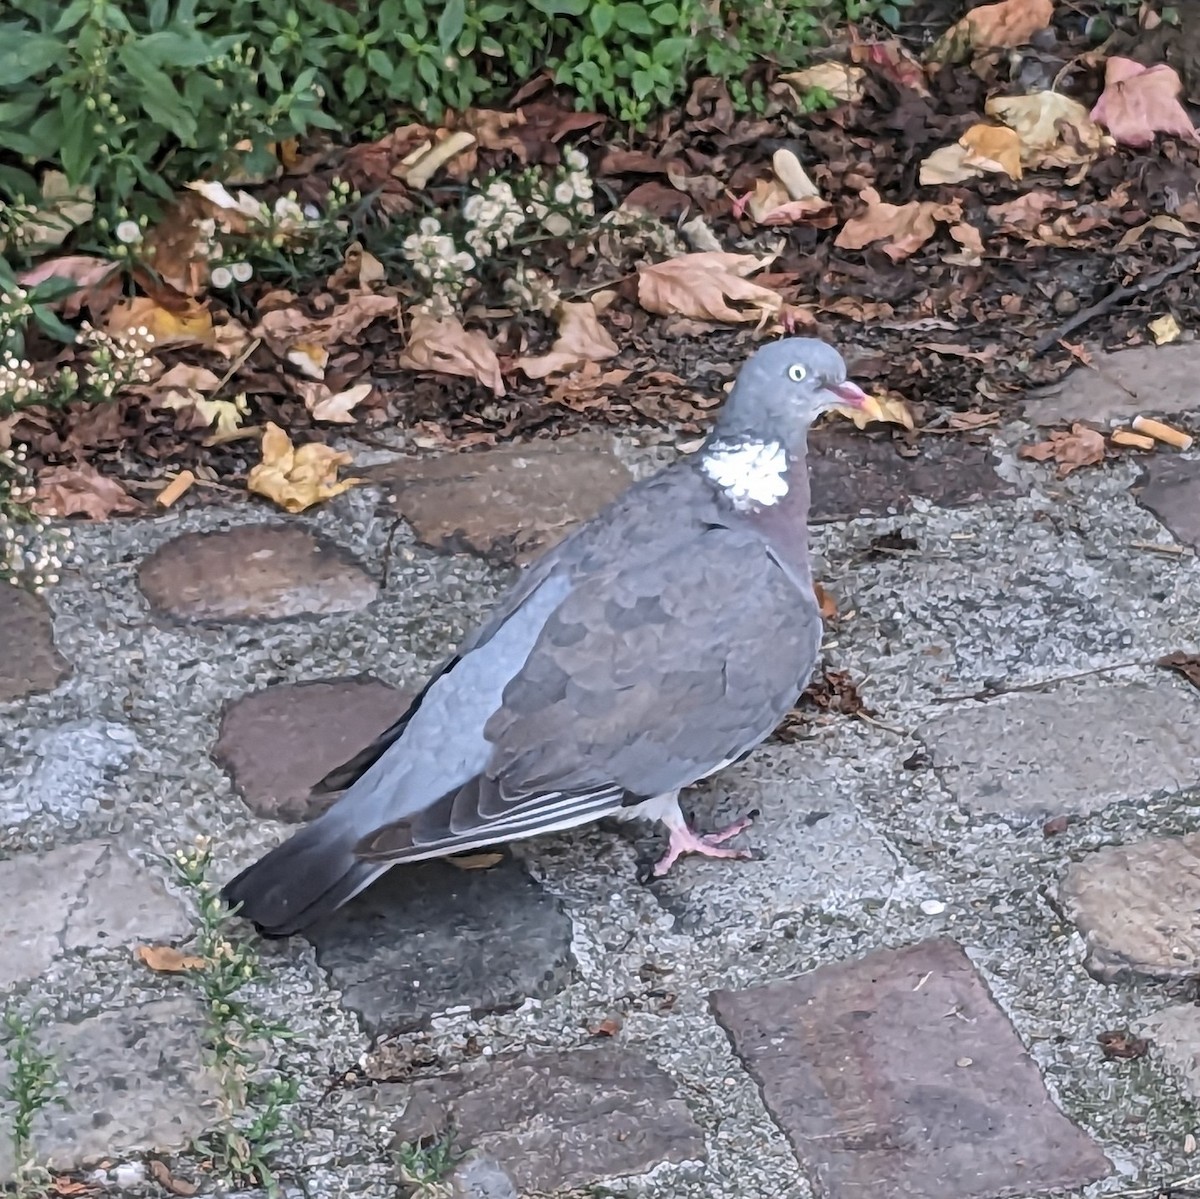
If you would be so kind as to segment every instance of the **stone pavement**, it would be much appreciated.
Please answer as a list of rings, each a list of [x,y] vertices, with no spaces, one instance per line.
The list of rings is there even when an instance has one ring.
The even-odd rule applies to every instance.
[[[814,438],[817,574],[841,610],[825,641],[828,667],[851,673],[870,711],[863,719],[820,710],[690,797],[701,825],[757,808],[755,862],[690,861],[651,887],[635,881],[659,834],[638,826],[593,828],[510,847],[500,860],[399,870],[307,938],[258,945],[262,970],[241,995],[291,1034],[261,1047],[264,1065],[297,1082],[295,1127],[269,1155],[288,1195],[643,1196],[653,1199],[984,1199],[1041,1194],[1155,1196],[1199,1173],[1194,1104],[1200,1088],[1200,690],[1156,659],[1200,650],[1200,452],[1121,459],[1063,480],[1014,452],[1042,424],[1091,412],[1166,411],[1194,431],[1200,412],[1200,349],[1190,345],[1114,359],[1111,395],[1085,372],[998,431],[921,440],[919,457],[843,429]],[[77,560],[45,601],[0,591],[0,989],[56,1061],[63,1101],[34,1117],[36,1158],[115,1193],[213,1190],[210,1163],[193,1142],[220,1119],[218,1079],[203,1057],[206,1015],[190,976],[152,971],[133,956],[137,945],[195,948],[196,895],[178,886],[166,858],[207,834],[222,879],[308,816],[307,787],[393,719],[425,673],[486,609],[519,562],[673,449],[583,437],[428,461],[353,446],[372,481],[303,518],[284,518],[253,500],[77,529]],[[423,1173],[447,1135],[466,1156],[440,1191]],[[13,1100],[0,1108],[0,1171],[12,1173]],[[1183,380],[1168,397],[1156,391],[1155,371]]]

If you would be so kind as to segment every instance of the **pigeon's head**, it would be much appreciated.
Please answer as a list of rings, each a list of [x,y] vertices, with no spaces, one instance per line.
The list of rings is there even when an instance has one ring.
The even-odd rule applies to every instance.
[[[878,413],[878,403],[847,378],[846,364],[836,349],[821,340],[808,338],[784,338],[761,347],[752,354],[739,371],[735,384],[718,418],[715,436],[726,438],[731,436],[778,442],[790,448],[804,447],[809,427],[818,416],[829,409],[844,407]]]

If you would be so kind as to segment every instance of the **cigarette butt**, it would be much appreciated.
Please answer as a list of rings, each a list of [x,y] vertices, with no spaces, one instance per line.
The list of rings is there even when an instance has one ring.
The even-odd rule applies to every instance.
[[[1185,433],[1161,422],[1138,415],[1131,423],[1134,431],[1148,436],[1179,449],[1186,450],[1192,446],[1193,438]]]
[[[1153,437],[1134,432],[1128,429],[1120,428],[1112,432],[1111,439],[1114,445],[1129,447],[1149,451],[1155,449],[1156,443]]]
[[[169,508],[174,504],[188,491],[195,481],[195,474],[189,470],[183,470],[165,487],[158,494],[155,498],[156,505],[165,508]]]

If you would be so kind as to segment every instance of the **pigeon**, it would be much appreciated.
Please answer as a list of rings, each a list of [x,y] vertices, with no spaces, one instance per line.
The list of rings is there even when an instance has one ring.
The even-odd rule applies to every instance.
[[[660,820],[669,833],[668,849],[652,871],[659,878],[685,853],[736,859],[753,855],[725,843],[749,826],[750,816],[708,835],[691,828],[678,803],[681,790],[743,759],[774,730],[807,685],[819,655],[823,629],[809,562],[807,433],[816,416],[836,406],[879,413],[877,402],[849,380],[842,355],[822,340],[789,337],[763,345],[746,360],[702,447],[636,484],[528,566],[490,616],[432,676],[404,714],[365,749],[316,785],[314,795],[337,798],[327,810],[224,886],[225,902],[269,936],[290,936],[333,912],[396,864],[454,855],[614,817]]]

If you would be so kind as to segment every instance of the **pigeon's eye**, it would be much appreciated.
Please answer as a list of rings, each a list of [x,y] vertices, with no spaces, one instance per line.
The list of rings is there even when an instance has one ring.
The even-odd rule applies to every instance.
[[[808,374],[806,367],[798,363],[792,365],[788,368],[787,375],[790,380],[796,383],[804,382]]]

